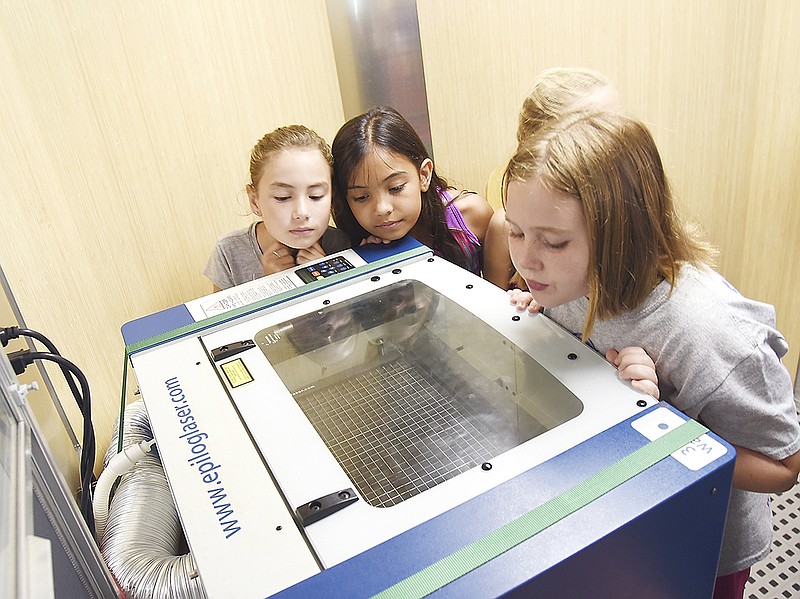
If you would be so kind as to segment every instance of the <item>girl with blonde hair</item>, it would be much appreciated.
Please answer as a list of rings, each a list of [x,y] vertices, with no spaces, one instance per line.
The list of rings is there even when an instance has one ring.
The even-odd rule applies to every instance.
[[[523,102],[519,115],[516,137],[518,143],[534,134],[543,126],[570,111],[585,109],[619,112],[623,111],[622,101],[618,92],[607,77],[598,71],[579,67],[553,67],[540,72],[535,78],[530,92]],[[524,288],[524,282],[515,272],[508,253],[507,237],[508,233],[505,223],[505,210],[501,208],[495,211],[487,230],[486,241],[484,278],[504,289]]]
[[[250,181],[246,187],[250,208],[259,219],[248,226],[220,237],[203,273],[213,282],[215,292],[308,262],[350,247],[346,234],[328,225],[331,217],[332,169],[333,160],[329,145],[315,132],[301,124],[277,128],[259,140],[251,151],[250,164]]]
[[[510,229],[509,246],[514,265],[526,281],[532,297],[531,311],[542,309],[546,315],[603,353],[617,347],[638,346],[654,359],[663,399],[736,446],[737,455],[714,598],[742,597],[751,566],[769,553],[773,526],[768,494],[786,491],[796,483],[800,466],[800,432],[790,376],[781,361],[789,346],[776,328],[774,307],[744,297],[708,265],[714,250],[678,217],[657,148],[647,128],[637,120],[620,114],[580,112],[567,114],[522,140],[506,171],[507,195],[506,219]]]

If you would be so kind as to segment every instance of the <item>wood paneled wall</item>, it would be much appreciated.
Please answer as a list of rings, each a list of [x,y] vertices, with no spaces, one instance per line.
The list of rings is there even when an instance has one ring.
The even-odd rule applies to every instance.
[[[127,321],[209,293],[212,285],[201,273],[218,234],[249,223],[245,192],[250,148],[264,133],[282,124],[305,123],[330,141],[342,122],[342,109],[324,0],[260,1],[168,0],[112,1],[7,0],[0,4],[0,127],[0,199],[2,203],[0,261],[27,324],[52,338],[64,355],[84,369],[92,389],[99,455],[106,450],[119,405],[123,352],[120,326]],[[56,385],[64,404],[72,401],[65,385]],[[81,424],[74,409],[70,414],[80,438]],[[60,383],[58,370],[48,369],[54,382]]]
[[[201,272],[217,235],[248,222],[244,185],[250,148],[263,133],[290,121],[310,125],[330,141],[342,122],[342,110],[324,0],[213,2],[209,0],[123,1],[7,0],[0,5],[0,108],[4,116],[0,141],[0,260],[28,325],[47,334],[90,377],[100,453],[106,448],[119,402],[123,344],[118,327],[130,320],[205,294],[211,287]],[[800,244],[800,204],[792,200],[800,185],[800,68],[800,3],[790,1],[670,0],[655,1],[417,0],[433,139],[439,171],[470,188],[483,189],[491,171],[506,160],[513,147],[517,112],[536,72],[553,65],[583,65],[603,71],[617,84],[630,110],[648,123],[656,136],[684,212],[700,221],[722,252],[719,268],[744,294],[776,305],[779,325],[793,347],[785,362],[794,374],[800,343]],[[78,433],[81,424],[58,372],[50,372]]]
[[[506,161],[514,147],[517,113],[536,73],[550,66],[585,66],[603,71],[617,85],[630,111],[648,123],[658,143],[683,214],[699,222],[721,251],[718,268],[744,295],[776,305],[779,328],[789,341],[790,351],[784,362],[794,377],[800,348],[800,243],[800,202],[795,200],[800,190],[800,62],[800,4],[791,0],[707,0],[594,1],[494,0],[417,0],[433,141],[439,172],[473,189],[484,189],[491,170]]]

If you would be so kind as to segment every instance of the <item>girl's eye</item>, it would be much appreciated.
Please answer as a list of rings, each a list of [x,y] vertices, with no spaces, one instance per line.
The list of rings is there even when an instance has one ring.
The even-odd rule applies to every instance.
[[[564,241],[556,243],[551,243],[546,240],[542,241],[547,248],[556,250],[565,248],[568,245],[569,241]]]
[[[314,196],[309,196],[309,200],[310,199],[314,201],[319,201],[323,199],[324,199],[325,196],[323,195],[312,195]]]
[[[289,196],[275,196],[274,199],[279,202],[285,202],[291,200],[291,197]]]
[[[406,185],[406,183],[405,183],[389,188],[390,193],[398,193],[402,191]]]
[[[350,201],[357,203],[360,203],[366,201],[368,197],[368,195],[360,195],[356,196],[351,196]]]
[[[509,230],[508,233],[508,237],[516,239],[520,239],[524,237],[523,233],[518,231],[513,230]]]

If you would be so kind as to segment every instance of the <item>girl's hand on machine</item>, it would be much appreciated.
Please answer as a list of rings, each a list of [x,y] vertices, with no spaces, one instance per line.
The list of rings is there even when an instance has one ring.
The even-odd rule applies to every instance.
[[[517,311],[523,311],[527,310],[530,313],[535,313],[543,311],[543,306],[537,304],[530,292],[517,289],[512,289],[507,292],[509,296],[510,303],[516,306]]]
[[[362,240],[359,245],[362,246],[368,244],[387,244],[391,242],[391,240],[384,239],[374,235],[370,235]]]
[[[618,368],[619,377],[623,380],[629,380],[634,388],[647,394],[658,400],[660,395],[654,362],[642,347],[627,347],[618,351],[613,348],[606,351],[606,359]]]

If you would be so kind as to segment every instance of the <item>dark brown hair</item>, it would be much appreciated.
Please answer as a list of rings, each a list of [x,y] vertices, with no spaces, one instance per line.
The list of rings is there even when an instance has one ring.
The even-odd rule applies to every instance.
[[[355,173],[367,156],[379,149],[407,158],[419,170],[423,162],[430,157],[425,145],[411,125],[392,107],[378,107],[351,119],[342,126],[333,140],[332,149],[334,165],[332,207],[334,221],[339,228],[346,232],[355,247],[369,235],[356,219],[347,201],[347,190],[353,179]],[[421,194],[421,212],[419,217],[432,235],[434,249],[446,259],[461,266],[466,266],[466,257],[448,229],[445,217],[445,206],[439,193],[447,189],[447,182],[433,170],[430,183],[427,190]]]

